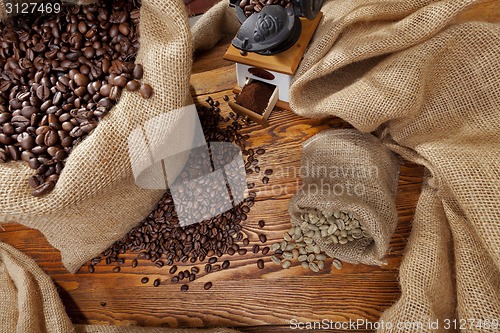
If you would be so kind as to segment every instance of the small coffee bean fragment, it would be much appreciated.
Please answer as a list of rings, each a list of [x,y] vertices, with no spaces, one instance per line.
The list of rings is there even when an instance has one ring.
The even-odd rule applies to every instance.
[[[100,304],[103,308],[104,307],[108,304],[105,302],[100,302]]]
[[[160,279],[155,279],[153,283],[154,287],[159,287],[160,285],[160,281],[161,283]]]
[[[264,260],[260,259],[257,261],[257,266],[259,269],[263,269],[264,267]]]
[[[189,286],[187,285],[182,285],[180,289],[182,292],[185,292],[189,290]]]
[[[147,99],[151,98],[153,94],[153,90],[151,86],[148,84],[142,84],[140,88],[140,93],[143,98]]]
[[[148,283],[149,282],[149,278],[145,277],[144,276],[141,280],[141,283],[144,284]]]
[[[209,290],[212,286],[212,282],[206,282],[204,285],[204,290]]]
[[[88,266],[88,270],[90,273],[94,273],[95,270],[94,265],[90,265]]]

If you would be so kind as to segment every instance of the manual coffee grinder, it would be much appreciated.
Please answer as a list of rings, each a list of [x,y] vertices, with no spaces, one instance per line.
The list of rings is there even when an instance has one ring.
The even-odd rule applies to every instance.
[[[286,8],[280,5],[280,1],[270,0],[260,0],[254,5],[263,8],[247,17],[245,11],[249,13],[249,8],[240,4],[244,1],[251,6],[254,1],[243,0],[230,0],[230,6],[234,7],[241,26],[239,30],[225,54],[224,59],[236,62],[236,73],[238,86],[232,92],[239,93],[244,91],[247,86],[254,81],[266,83],[275,87],[268,104],[262,114],[257,113],[233,102],[229,102],[230,107],[239,114],[249,118],[264,126],[268,126],[267,119],[275,106],[285,109],[291,110],[289,104],[289,91],[292,80],[313,35],[317,28],[322,15],[320,11],[323,0],[292,0]],[[264,5],[270,3],[277,3],[279,4]]]

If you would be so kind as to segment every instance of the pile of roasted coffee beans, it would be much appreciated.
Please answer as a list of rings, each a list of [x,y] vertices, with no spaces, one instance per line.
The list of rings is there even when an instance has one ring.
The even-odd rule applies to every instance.
[[[260,12],[265,6],[274,5],[279,5],[285,8],[288,8],[293,6],[293,4],[292,0],[242,0],[239,5],[243,10],[246,16],[250,16],[252,14],[256,12]]]
[[[229,211],[205,221],[185,227],[180,227],[171,192],[167,191],[147,218],[98,257],[93,259],[88,267],[89,272],[95,272],[95,266],[101,263],[114,266],[113,271],[118,273],[125,260],[119,256],[128,252],[137,253],[137,258],[132,260],[131,266],[135,268],[141,259],[152,261],[159,269],[167,265],[171,283],[183,283],[179,290],[186,292],[189,288],[187,283],[194,281],[199,274],[207,274],[227,269],[232,265],[229,259],[221,260],[222,256],[230,257],[236,255],[244,256],[248,253],[268,255],[270,248],[266,246],[267,238],[263,232],[258,235],[258,239],[251,241],[244,233],[242,222],[246,220],[256,198],[255,183],[249,183],[247,196],[244,201]],[[198,107],[198,112],[207,142],[221,141],[235,143],[247,158],[245,165],[247,174],[261,171],[256,156],[264,155],[265,149],[246,149],[245,142],[250,137],[237,133],[246,122],[238,115],[231,113],[226,118],[220,115],[220,103],[209,97],[207,100],[208,106]],[[168,281],[157,278],[152,282],[155,288]],[[256,264],[259,269],[264,269],[264,261],[260,258]],[[189,174],[195,166],[188,164],[184,172]],[[203,287],[206,291],[212,287],[212,282],[206,282]],[[150,283],[149,277],[143,277],[140,281],[144,284]],[[261,219],[257,225],[262,230],[265,226],[265,222]],[[267,178],[272,172],[264,171]]]
[[[143,75],[143,66],[133,63],[139,47],[139,34],[138,27],[140,12],[134,1],[114,0],[97,5],[83,6],[64,6],[58,14],[47,16],[24,15],[0,26],[0,119],[0,163],[12,160],[26,162],[30,168],[36,170],[36,175],[29,178],[28,182],[34,189],[32,193],[35,197],[45,195],[53,189],[73,148],[95,129],[99,120],[115,105],[123,89],[140,92],[141,97],[150,98],[153,93],[152,86],[139,82]]]

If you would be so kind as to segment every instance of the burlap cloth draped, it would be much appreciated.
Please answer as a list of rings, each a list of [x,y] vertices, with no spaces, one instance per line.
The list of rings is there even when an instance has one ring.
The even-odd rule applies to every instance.
[[[351,129],[331,130],[321,132],[303,143],[301,169],[302,187],[290,201],[289,210],[292,225],[297,226],[302,223],[301,214],[315,208],[325,212],[333,212],[338,211],[351,212],[370,234],[370,238],[360,238],[346,244],[328,244],[323,237],[316,237],[315,241],[328,255],[346,262],[379,265],[386,264],[384,257],[388,249],[390,240],[397,224],[398,218],[396,206],[396,199],[399,168],[398,158],[374,136]]]
[[[136,61],[144,66],[143,82],[150,83],[154,89],[153,98],[146,100],[140,97],[139,93],[124,91],[119,102],[100,123],[93,133],[74,149],[67,162],[54,191],[45,197],[37,198],[32,196],[26,179],[33,173],[24,162],[0,164],[0,223],[12,221],[18,222],[41,231],[52,245],[61,251],[63,263],[70,272],[75,272],[85,262],[101,252],[126,233],[149,213],[164,191],[142,189],[135,185],[129,156],[128,137],[132,130],[143,125],[149,120],[161,114],[190,104],[189,81],[192,59],[191,35],[188,26],[184,3],[180,0],[143,0],[141,8],[140,33],[141,44]],[[167,122],[157,124],[157,138],[164,137],[163,132],[168,133],[177,124],[177,117],[172,117]],[[149,142],[152,149],[164,143],[159,140]],[[0,1],[0,11],[4,4]]]
[[[368,0],[327,0],[323,7],[324,17],[295,77],[290,91],[292,108],[298,115],[317,118],[335,115],[345,120],[362,132],[379,131],[382,142],[408,160],[424,165],[428,172],[412,225],[412,231],[400,270],[401,298],[383,314],[381,320],[393,322],[422,322],[425,332],[433,331],[426,325],[430,321],[450,319],[491,320],[500,318],[500,24],[480,22],[457,23],[457,15],[482,1],[474,0],[431,1],[427,0],[378,1]],[[223,24],[213,22],[214,18],[225,19],[231,11],[221,2],[210,14],[212,21],[201,20],[195,28],[194,43],[203,47],[204,34],[220,37],[225,33],[232,34],[236,31],[215,30]],[[497,328],[473,328],[467,331],[498,332]]]
[[[58,296],[56,288],[49,276],[45,274],[35,262],[19,251],[8,245],[0,242],[0,333],[67,333],[71,332],[92,333],[193,333],[200,332],[199,330],[183,329],[149,328],[113,326],[83,325],[73,325],[65,312],[64,306]],[[211,329],[201,331],[207,333],[236,333],[229,329]]]

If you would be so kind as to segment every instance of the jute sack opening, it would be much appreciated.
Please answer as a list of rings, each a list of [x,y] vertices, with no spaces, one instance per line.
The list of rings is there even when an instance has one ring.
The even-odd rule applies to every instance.
[[[396,197],[399,167],[398,159],[372,135],[349,129],[337,130],[333,129],[321,132],[304,142],[301,165],[302,189],[290,200],[289,209],[292,225],[296,226],[302,223],[301,214],[307,213],[308,209],[315,209],[331,213],[337,211],[350,212],[366,229],[371,237],[358,239],[346,244],[328,244],[325,237],[317,237],[315,240],[328,255],[350,263],[362,263],[372,265],[380,265],[385,263],[384,258],[397,223]]]
[[[334,0],[325,2],[322,9],[324,16],[292,83],[290,104],[297,114],[316,118],[338,116],[352,124],[361,132],[369,133],[378,129],[383,143],[406,159],[425,166],[428,174],[416,210],[411,233],[400,270],[401,297],[380,319],[389,322],[419,322],[423,324],[422,332],[432,332],[427,323],[438,320],[442,324],[437,331],[444,332],[444,320],[464,319],[489,320],[500,317],[500,137],[500,27],[498,23],[464,22],[462,14],[475,5],[480,4],[481,0],[406,0],[383,2],[372,0]],[[233,10],[221,4],[210,14],[211,21],[199,21],[194,36],[195,45],[210,47],[203,43],[204,28],[217,38],[237,32],[232,26],[213,21],[229,22]],[[497,332],[496,328],[484,326],[470,331]]]
[[[71,332],[94,333],[194,333],[198,332],[213,333],[236,333],[229,329],[214,329],[204,330],[184,329],[150,328],[128,326],[78,325],[73,325],[70,320],[58,295],[57,290],[50,277],[41,270],[32,259],[7,244],[0,242],[0,333],[66,333]]]
[[[72,151],[53,192],[42,198],[33,197],[26,180],[34,173],[23,162],[0,164],[0,222],[18,222],[41,231],[50,243],[61,252],[63,263],[70,272],[75,272],[85,262],[101,252],[127,232],[148,214],[164,191],[142,189],[136,186],[132,174],[128,143],[130,132],[158,116],[192,103],[189,90],[192,50],[185,6],[182,1],[143,0],[140,12],[140,47],[136,61],[144,66],[143,82],[151,84],[154,90],[154,96],[146,101],[136,92],[124,91],[119,102],[99,124],[95,131]],[[178,116],[173,116],[157,126],[154,137],[159,139],[148,142],[152,150],[163,144],[161,138],[177,126]]]

